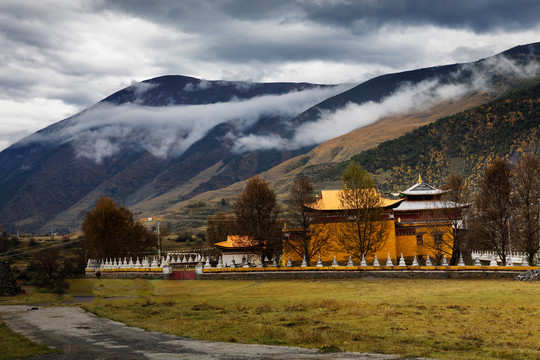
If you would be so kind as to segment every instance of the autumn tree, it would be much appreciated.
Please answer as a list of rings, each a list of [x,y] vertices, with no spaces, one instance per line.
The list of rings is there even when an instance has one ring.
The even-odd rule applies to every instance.
[[[513,233],[516,244],[520,250],[527,253],[528,261],[531,265],[535,255],[540,249],[540,167],[538,159],[531,155],[523,155],[518,161],[513,170],[513,194],[516,206],[515,211],[512,217],[512,223]]]
[[[468,218],[466,214],[470,205],[470,192],[462,177],[458,174],[453,173],[449,176],[445,184],[442,186],[442,190],[447,190],[447,193],[443,194],[439,207],[437,210],[439,218],[452,228],[446,230],[441,238],[446,248],[451,249],[450,260],[450,265],[457,265],[460,257],[467,248],[464,222]]]
[[[418,172],[417,170],[405,165],[406,164],[400,164],[399,166],[395,166],[390,170],[392,170],[387,180],[389,188],[393,191],[397,191],[402,188],[410,184],[415,182]]]
[[[511,182],[512,173],[511,168],[507,161],[501,158],[496,158],[485,170],[479,186],[479,191],[475,199],[475,203],[476,213],[474,219],[474,230],[475,234],[484,246],[494,250],[498,255],[505,266],[507,262],[507,257],[510,247],[510,224],[513,208]]]
[[[324,250],[328,243],[328,237],[323,230],[323,227],[316,224],[310,209],[307,205],[314,207],[316,199],[314,192],[313,186],[307,177],[301,177],[291,185],[286,210],[287,225],[289,229],[288,235],[284,239],[284,246],[297,254],[301,257],[304,257],[309,265],[311,259]]]
[[[133,217],[133,213],[128,209],[124,207],[117,207],[112,199],[106,197],[102,197],[98,200],[95,208],[87,212],[82,225],[82,230],[84,234],[84,245],[89,254],[98,258],[122,257],[136,254],[157,246],[157,238],[155,234],[148,230],[140,223],[135,221]]]
[[[252,238],[252,246],[256,249],[262,263],[264,259],[271,259],[277,256],[281,253],[281,222],[279,221],[280,209],[277,203],[275,193],[268,183],[256,176],[247,181],[246,187],[244,191],[237,199],[234,206],[234,211],[237,221],[239,235],[246,235]]]
[[[346,211],[349,220],[342,225],[342,230],[337,236],[337,241],[343,250],[352,256],[357,259],[361,259],[362,254],[366,256],[374,254],[377,250],[381,249],[384,244],[388,230],[388,226],[387,222],[381,220],[384,210],[382,200],[373,180],[369,173],[356,162],[351,162],[342,174],[343,189],[339,195],[342,208]]]
[[[216,243],[226,241],[228,236],[237,234],[236,218],[234,214],[227,213],[221,212],[217,212],[216,214],[207,218],[206,238],[207,244],[213,245]]]

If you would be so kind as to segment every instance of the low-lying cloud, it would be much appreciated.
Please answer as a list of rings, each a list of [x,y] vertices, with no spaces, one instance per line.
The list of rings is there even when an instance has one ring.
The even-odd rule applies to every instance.
[[[445,99],[460,97],[468,91],[466,86],[449,85],[441,86],[438,80],[428,80],[415,85],[404,84],[391,95],[378,102],[371,101],[359,104],[350,102],[343,107],[335,111],[321,111],[317,121],[304,123],[296,128],[292,139],[283,139],[273,134],[261,136],[250,135],[236,139],[234,148],[234,152],[246,152],[261,149],[284,148],[292,150],[302,147],[321,143],[359,128],[369,125],[386,116],[401,112],[408,112],[416,109],[427,108],[432,104]]]
[[[154,107],[141,105],[136,102],[120,105],[101,103],[57,125],[59,130],[40,132],[29,137],[22,142],[44,141],[67,142],[72,144],[78,157],[89,158],[100,164],[106,157],[114,155],[123,149],[144,150],[159,158],[165,158],[178,156],[207,134],[209,130],[222,123],[230,123],[240,135],[255,124],[261,116],[278,116],[284,120],[282,126],[288,126],[287,121],[323,100],[346,90],[348,86],[336,86],[334,87],[319,87],[301,91],[295,91],[280,95],[267,95],[244,100],[234,100],[230,102],[198,105]],[[136,87],[141,96],[145,87]]]
[[[320,102],[349,88],[351,86],[320,87],[278,95],[265,95],[246,100],[234,99],[228,102],[215,104],[153,107],[141,105],[137,100],[132,103],[120,105],[100,103],[76,116],[59,124],[56,131],[44,131],[29,137],[26,141],[44,141],[71,142],[78,157],[90,159],[98,163],[124,149],[150,152],[153,156],[163,159],[179,156],[216,126],[225,123],[232,129],[224,138],[217,139],[231,144],[231,152],[240,153],[257,150],[280,149],[294,150],[302,147],[315,145],[373,123],[382,118],[393,114],[427,109],[445,100],[456,100],[470,92],[489,88],[491,76],[499,74],[523,79],[540,74],[539,64],[521,66],[506,58],[487,59],[480,64],[465,65],[448,79],[429,79],[416,84],[403,83],[393,93],[377,102],[349,103],[335,111],[321,111],[317,119],[294,126],[291,120],[304,111]],[[273,132],[263,134],[249,130],[260,118],[265,117],[280,118],[280,127],[289,130],[287,138]],[[134,84],[137,94],[140,98],[152,86],[147,84]],[[195,91],[208,87],[210,83],[203,82],[184,91]],[[249,86],[248,82],[239,86]]]
[[[540,65],[535,63],[522,66],[505,57],[498,57],[485,60],[480,69],[473,65],[465,65],[451,77],[454,81],[442,83],[440,79],[430,79],[414,85],[404,83],[392,94],[378,102],[371,101],[359,104],[351,102],[336,111],[322,111],[317,121],[304,123],[296,128],[292,139],[284,139],[272,134],[263,136],[251,135],[239,138],[235,142],[234,151],[239,152],[253,151],[259,149],[295,149],[305,146],[316,145],[373,123],[382,118],[393,114],[424,110],[429,108],[445,100],[457,100],[470,92],[486,89],[490,86],[490,76],[497,75],[511,76],[520,79],[524,79],[540,75]],[[465,72],[473,72],[466,82],[459,82],[455,81]]]

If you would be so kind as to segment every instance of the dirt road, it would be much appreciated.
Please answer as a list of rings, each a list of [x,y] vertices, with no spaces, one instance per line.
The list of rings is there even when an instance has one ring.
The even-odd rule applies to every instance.
[[[61,350],[62,354],[49,355],[42,357],[47,360],[60,359],[93,360],[98,359],[106,360],[113,359],[144,359],[161,360],[190,359],[198,360],[261,359],[352,359],[375,360],[400,359],[396,356],[363,354],[359,353],[329,353],[321,354],[317,350],[289,347],[210,342],[194,340],[155,332],[148,332],[139,328],[129,327],[121,323],[106,319],[100,318],[77,307],[64,307],[34,308],[23,305],[0,306],[0,314],[7,325],[13,330],[33,340]]]

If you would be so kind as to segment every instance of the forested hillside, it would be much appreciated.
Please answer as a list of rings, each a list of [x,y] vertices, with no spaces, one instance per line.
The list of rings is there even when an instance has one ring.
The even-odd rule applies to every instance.
[[[420,174],[426,182],[439,186],[451,172],[460,173],[471,187],[475,188],[478,179],[486,164],[498,156],[514,157],[520,152],[539,152],[540,122],[540,78],[520,83],[495,100],[473,109],[440,119],[429,125],[424,126],[396,139],[384,142],[378,146],[351,157],[375,176],[382,191],[387,194],[396,190],[402,190],[414,183]],[[313,181],[339,177],[344,165],[343,163],[329,166],[309,174]]]

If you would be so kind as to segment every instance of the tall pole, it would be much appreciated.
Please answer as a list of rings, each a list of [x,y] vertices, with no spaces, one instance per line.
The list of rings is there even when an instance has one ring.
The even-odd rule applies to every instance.
[[[157,222],[157,226],[158,244],[158,258],[160,262],[161,260],[161,244],[160,227],[160,217],[158,216]]]
[[[540,244],[540,197],[537,201],[539,205],[539,210],[538,208],[539,216],[539,229],[538,234],[539,232],[539,246]],[[539,266],[540,264],[540,252],[537,252],[538,256],[537,257],[537,266]],[[533,259],[530,259],[530,264],[532,267],[533,263]]]
[[[510,217],[508,220],[508,241],[509,257],[511,260],[512,256],[511,237],[510,224]],[[504,264],[505,266],[508,262],[508,259],[504,258],[506,259],[506,263]]]

